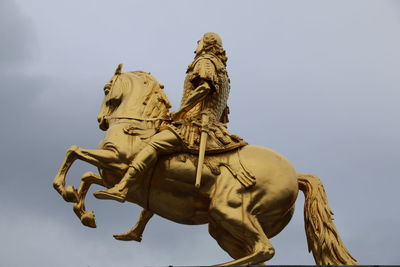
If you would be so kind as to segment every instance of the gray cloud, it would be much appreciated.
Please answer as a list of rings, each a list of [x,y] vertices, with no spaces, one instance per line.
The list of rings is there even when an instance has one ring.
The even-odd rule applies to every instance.
[[[0,18],[0,35],[2,38],[2,46],[0,52],[0,68],[6,67],[10,64],[13,65],[16,63],[22,63],[26,60],[29,55],[29,49],[34,37],[31,32],[27,19],[22,15],[16,4],[12,1],[3,1],[0,3],[0,7],[2,11],[2,15]]]
[[[213,31],[221,34],[229,57],[228,66],[232,82],[230,129],[255,144],[271,147],[289,158],[299,172],[310,172],[319,175],[324,182],[342,239],[361,264],[398,264],[397,249],[399,214],[397,191],[399,184],[397,170],[400,157],[399,94],[398,90],[400,65],[399,6],[393,1],[318,2],[314,1],[288,2],[253,1],[251,5],[226,1],[205,1],[201,7],[192,2],[152,1],[133,3],[129,1],[64,2],[19,0],[0,2],[0,34],[5,37],[0,50],[0,77],[2,81],[0,104],[2,118],[0,166],[0,266],[53,265],[122,266],[190,265],[221,263],[230,259],[208,234],[206,225],[193,227],[178,225],[156,217],[150,223],[141,244],[113,241],[112,234],[126,230],[134,224],[140,208],[134,205],[99,201],[88,195],[87,207],[96,211],[99,229],[88,229],[80,225],[69,204],[63,202],[51,187],[51,181],[68,147],[73,144],[93,149],[103,137],[95,121],[102,96],[101,87],[109,78],[118,63],[125,63],[124,70],[150,70],[166,87],[166,91],[175,108],[179,104],[186,65],[191,62],[196,41],[204,32]],[[312,256],[307,253],[302,214],[303,197],[299,197],[295,216],[287,228],[271,241],[278,252],[269,264],[314,264]],[[71,170],[68,182],[77,185],[81,174],[94,168],[78,161]],[[213,10],[207,9],[212,2]]]

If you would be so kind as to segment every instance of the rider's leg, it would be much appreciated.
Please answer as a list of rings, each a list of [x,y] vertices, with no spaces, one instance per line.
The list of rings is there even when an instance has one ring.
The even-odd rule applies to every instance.
[[[120,202],[124,202],[130,186],[137,176],[138,176],[146,170],[152,167],[157,162],[159,155],[165,155],[174,153],[182,150],[182,143],[175,134],[168,130],[164,130],[152,136],[144,147],[134,158],[125,174],[119,183],[107,190],[101,190],[94,193],[95,197],[101,199],[112,199]]]

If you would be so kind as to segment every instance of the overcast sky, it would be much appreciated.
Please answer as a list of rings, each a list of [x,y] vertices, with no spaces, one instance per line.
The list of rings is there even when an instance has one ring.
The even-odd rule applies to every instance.
[[[175,224],[157,216],[152,219],[145,232],[142,243],[115,241],[111,234],[127,231],[135,222],[141,207],[132,204],[98,200],[88,193],[87,208],[95,210],[98,228],[90,229],[83,226],[75,216],[69,203],[64,202],[53,189],[51,183],[68,147],[74,145],[94,149],[104,134],[97,127],[96,117],[102,98],[102,88],[119,63],[124,63],[124,70],[148,70],[163,84],[174,109],[178,108],[186,67],[192,60],[196,42],[205,32],[214,31],[221,35],[229,58],[228,65],[232,88],[229,103],[231,111],[231,131],[244,137],[249,143],[269,147],[286,156],[294,165],[297,171],[316,174],[323,180],[340,235],[354,257],[362,264],[400,264],[400,211],[399,204],[400,122],[400,2],[392,1],[100,1],[0,0],[0,111],[2,124],[0,128],[0,267],[39,266],[89,266],[93,267],[122,266],[209,265],[231,260],[209,235],[206,226],[187,226]],[[314,264],[313,257],[307,251],[303,220],[303,196],[297,200],[297,210],[291,222],[281,234],[271,240],[277,252],[269,264]],[[81,174],[94,168],[86,163],[76,162],[66,182],[78,186]],[[91,192],[101,188],[95,185]]]

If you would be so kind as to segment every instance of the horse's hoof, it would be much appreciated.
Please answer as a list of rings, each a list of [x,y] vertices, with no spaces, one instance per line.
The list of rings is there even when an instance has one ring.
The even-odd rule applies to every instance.
[[[81,216],[81,220],[82,224],[88,227],[92,228],[96,228],[95,216],[93,211],[87,211]]]
[[[65,187],[65,194],[63,196],[64,200],[68,202],[77,203],[79,202],[78,198],[78,194],[76,189],[72,186],[69,186]]]
[[[113,237],[118,240],[123,241],[134,241],[141,242],[142,240],[142,239],[141,235],[138,235],[134,233],[125,233],[121,234],[114,234]]]

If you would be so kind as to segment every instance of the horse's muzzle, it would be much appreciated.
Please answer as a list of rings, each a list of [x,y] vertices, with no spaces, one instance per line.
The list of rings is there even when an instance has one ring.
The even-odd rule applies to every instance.
[[[97,117],[97,119],[99,123],[99,128],[104,131],[106,131],[107,130],[109,126],[108,121],[104,116],[100,117]]]

